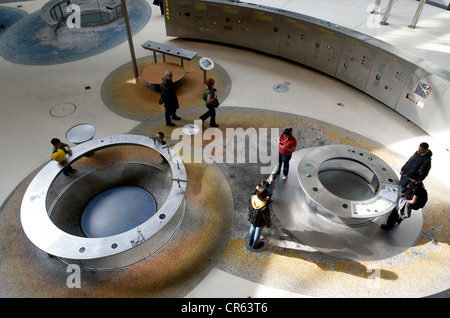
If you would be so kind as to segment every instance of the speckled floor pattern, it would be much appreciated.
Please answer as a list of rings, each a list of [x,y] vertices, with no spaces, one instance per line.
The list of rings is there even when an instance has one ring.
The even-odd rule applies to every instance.
[[[327,297],[401,297],[406,292],[411,297],[422,297],[447,289],[449,280],[448,263],[449,256],[448,237],[448,222],[444,212],[449,210],[448,191],[432,178],[425,181],[431,199],[424,209],[424,226],[418,242],[405,252],[393,258],[374,262],[357,262],[333,258],[304,245],[286,230],[272,213],[273,227],[262,234],[270,239],[269,247],[263,253],[251,253],[245,248],[243,240],[248,231],[248,224],[246,220],[248,195],[256,183],[268,176],[260,174],[259,163],[232,164],[228,163],[204,164],[191,163],[186,165],[189,178],[186,217],[174,238],[162,249],[151,258],[125,269],[112,272],[82,272],[83,289],[70,289],[66,287],[66,266],[56,259],[49,257],[30,243],[21,229],[19,215],[21,197],[34,174],[30,175],[14,192],[2,209],[0,221],[2,260],[2,270],[0,276],[3,297],[182,297],[195,287],[213,266],[236,276],[261,284],[310,296]],[[263,121],[265,127],[292,127],[301,148],[327,144],[350,144],[372,152],[398,170],[406,159],[367,138],[321,121],[285,113],[236,107],[218,108],[218,118],[221,128],[256,127]],[[134,128],[130,133],[148,135],[153,135],[155,131],[165,130],[160,117],[156,116]],[[191,108],[179,110],[179,115],[187,121],[195,119],[204,108]]]
[[[46,162],[42,162],[41,166],[25,178],[9,196],[0,208],[0,297],[184,297],[203,281],[209,272],[214,268],[255,283],[312,297],[426,297],[450,288],[450,274],[449,221],[448,217],[450,190],[431,175],[424,181],[429,193],[429,200],[423,211],[424,222],[421,234],[416,244],[397,256],[380,261],[360,262],[338,259],[319,252],[306,245],[284,228],[273,212],[273,227],[262,234],[270,244],[264,252],[252,253],[245,248],[244,238],[248,233],[247,210],[248,196],[258,182],[267,178],[260,171],[261,163],[185,163],[188,176],[185,217],[177,233],[164,247],[151,257],[133,266],[110,272],[81,272],[81,288],[67,288],[67,266],[56,258],[51,258],[29,241],[22,229],[20,219],[20,206],[23,195],[32,179]],[[101,98],[108,109],[122,117],[140,122],[128,133],[152,136],[162,130],[171,147],[180,141],[170,136],[174,130],[193,123],[206,109],[201,98],[204,89],[203,76],[196,59],[184,65],[187,71],[182,86],[177,92],[181,107],[176,113],[182,118],[174,128],[164,126],[164,107],[158,104],[159,94],[146,89],[146,83],[133,77],[131,62],[119,66],[106,77],[101,86]],[[217,109],[217,121],[224,136],[227,128],[277,128],[292,127],[300,148],[332,144],[352,145],[372,152],[398,171],[407,158],[365,137],[328,123],[303,116],[276,111],[277,104],[271,110],[223,105]],[[14,31],[12,27],[2,34],[2,57],[15,63],[43,65],[65,62],[70,54],[66,51],[56,55],[60,60],[45,60],[37,55],[34,60],[27,60],[27,47],[35,44],[35,39],[26,38],[21,42],[11,42],[6,38]],[[215,78],[220,100],[225,100],[231,89],[231,77],[218,65],[207,76]],[[128,147],[110,148],[109,158],[92,157],[88,159],[106,162],[116,157],[133,157],[134,153]],[[69,58],[84,58],[105,51],[107,47],[99,47]],[[154,62],[150,50],[147,56],[138,59],[138,67],[142,69]],[[234,149],[216,148],[213,156],[217,159]],[[8,43],[24,49],[24,55],[17,55],[7,47]],[[25,24],[37,15],[33,13],[23,19],[21,32],[26,32]],[[106,42],[116,46],[120,41],[109,38]],[[43,39],[38,36],[39,45],[46,53]],[[210,142],[204,139],[199,147],[204,149]],[[209,126],[208,120],[199,133],[204,133]],[[79,166],[90,163],[79,161]],[[147,23],[145,12],[142,21]],[[14,41],[21,39],[15,35]],[[388,235],[396,235],[394,230]]]

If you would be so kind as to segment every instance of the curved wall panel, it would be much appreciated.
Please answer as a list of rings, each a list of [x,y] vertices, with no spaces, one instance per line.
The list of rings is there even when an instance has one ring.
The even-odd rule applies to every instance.
[[[335,24],[300,14],[274,8],[241,2],[221,0],[200,1],[194,0],[164,0],[165,10],[166,34],[170,36],[212,41],[245,47],[288,59],[318,70],[349,84],[373,97],[407,118],[450,149],[450,72],[386,43],[366,35]]]

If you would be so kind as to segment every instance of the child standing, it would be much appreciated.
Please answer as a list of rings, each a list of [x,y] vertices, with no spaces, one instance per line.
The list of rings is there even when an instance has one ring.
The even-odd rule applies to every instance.
[[[52,146],[53,144],[53,148],[52,155],[60,149],[64,151],[64,153],[68,154],[70,157],[72,154],[72,152],[69,145],[61,142],[60,139],[56,138],[52,138],[51,141]],[[68,177],[72,174],[76,173],[77,171],[78,170],[74,169],[69,165],[67,165],[63,170],[63,174]]]

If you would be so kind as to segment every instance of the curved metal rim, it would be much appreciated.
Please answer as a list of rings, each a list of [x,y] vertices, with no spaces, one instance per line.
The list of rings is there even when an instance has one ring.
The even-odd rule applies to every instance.
[[[28,238],[38,247],[49,254],[60,257],[74,259],[93,259],[117,254],[132,248],[135,240],[137,231],[147,239],[151,237],[167,224],[177,211],[184,199],[187,183],[187,174],[182,160],[171,148],[160,145],[147,136],[135,135],[115,135],[89,141],[71,148],[73,156],[67,157],[64,165],[51,161],[37,174],[28,187],[23,197],[20,214],[22,226]],[[50,186],[56,177],[61,173],[64,166],[75,161],[87,153],[100,149],[118,145],[136,145],[150,148],[158,152],[168,161],[171,168],[173,181],[169,196],[161,208],[148,220],[137,227],[116,235],[102,238],[84,238],[71,235],[59,229],[50,219],[46,207],[46,197]]]
[[[399,181],[397,175],[388,164],[375,155],[367,151],[352,146],[342,145],[329,145],[312,148],[301,160],[298,167],[298,179],[308,201],[312,201],[315,206],[328,212],[343,218],[373,218],[390,212],[395,206],[397,202],[390,202],[380,195],[380,191],[387,190],[398,193],[399,189],[398,185]],[[332,159],[344,159],[356,162],[368,168],[375,174],[379,181],[379,188],[372,198],[362,201],[355,201],[339,197],[328,191],[321,183],[318,175],[321,164]],[[382,206],[381,210],[375,209]]]

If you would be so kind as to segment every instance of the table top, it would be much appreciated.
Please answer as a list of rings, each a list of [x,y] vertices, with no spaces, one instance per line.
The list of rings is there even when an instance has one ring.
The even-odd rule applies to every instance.
[[[88,124],[82,123],[84,124],[79,124],[72,127],[66,132],[66,139],[70,142],[77,144],[85,142],[92,139],[94,136],[96,131],[95,127],[89,124]]]

